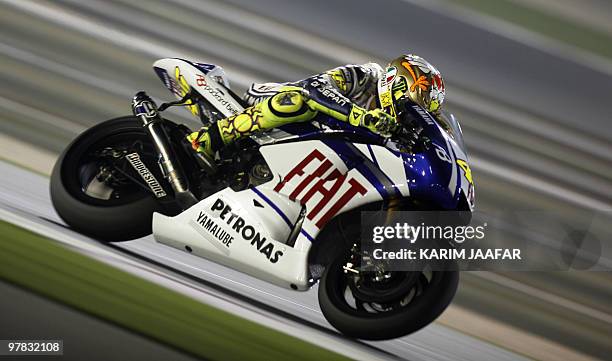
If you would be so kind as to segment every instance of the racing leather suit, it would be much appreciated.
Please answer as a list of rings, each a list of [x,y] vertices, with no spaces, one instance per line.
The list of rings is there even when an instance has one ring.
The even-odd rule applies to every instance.
[[[383,135],[393,129],[395,122],[394,118],[378,109],[374,109],[377,103],[377,84],[384,71],[375,62],[361,65],[346,65],[293,83],[273,83],[253,84],[245,94],[244,99],[250,106],[241,113],[220,120],[208,127],[187,136],[195,150],[212,156],[216,151],[240,138],[258,131],[262,131],[295,122],[310,121],[319,111],[355,126],[364,126]]]

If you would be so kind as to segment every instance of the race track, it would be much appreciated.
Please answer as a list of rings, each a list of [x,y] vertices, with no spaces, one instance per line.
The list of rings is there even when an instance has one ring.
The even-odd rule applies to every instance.
[[[408,337],[384,342],[359,342],[340,336],[324,319],[317,305],[316,287],[308,292],[295,292],[278,287],[189,254],[157,243],[150,236],[137,240],[119,244],[115,247],[107,246],[58,226],[62,222],[53,210],[48,193],[48,179],[3,162],[0,165],[0,174],[10,175],[11,182],[3,182],[0,186],[0,218],[18,224],[66,243],[82,252],[134,272],[133,267],[126,266],[135,263],[140,264],[137,274],[150,273],[144,277],[181,292],[187,284],[191,289],[189,295],[244,317],[324,346],[353,358],[363,360],[435,360],[446,361],[527,360],[518,355],[443,326],[434,324]],[[166,276],[160,280],[158,274]],[[150,266],[152,261],[158,266]]]
[[[187,57],[224,65],[234,88],[243,91],[252,81],[280,81],[298,79],[348,62],[383,61],[407,50],[425,56],[438,66],[447,81],[448,109],[459,116],[465,134],[477,188],[477,209],[487,212],[503,209],[554,209],[570,220],[578,211],[612,210],[612,131],[607,124],[612,105],[607,99],[612,93],[612,64],[520,32],[507,32],[507,28],[440,1],[388,0],[377,2],[375,19],[365,0],[293,2],[289,8],[282,0],[232,0],[228,2],[185,0],[159,1],[40,1],[0,0],[0,128],[3,138],[3,159],[34,166],[33,158],[47,160],[35,167],[47,173],[55,156],[80,132],[99,121],[129,113],[130,97],[143,88],[159,100],[170,96],[149,67],[158,57]],[[520,359],[519,355],[466,335],[471,321],[460,331],[435,324],[407,338],[366,346],[332,335],[316,304],[316,291],[300,294],[284,290],[143,239],[109,249],[46,221],[59,222],[48,201],[46,178],[2,162],[0,170],[6,175],[0,183],[1,209],[18,214],[45,229],[49,227],[71,235],[92,252],[107,251],[146,265],[146,260],[132,257],[134,253],[156,262],[155,269],[213,293],[215,297],[234,300],[243,307],[281,324],[308,326],[308,336],[323,342],[333,339],[347,349],[382,358],[390,357],[376,349],[383,349],[400,358],[412,360]],[[551,340],[558,350],[572,349],[582,355],[602,357],[610,351],[612,279],[609,274],[566,273],[465,274],[454,305],[513,328],[525,340]],[[170,118],[197,127],[186,111],[172,111]],[[584,79],[589,89],[568,85],[569,79]],[[296,315],[297,319],[286,319],[286,313]]]

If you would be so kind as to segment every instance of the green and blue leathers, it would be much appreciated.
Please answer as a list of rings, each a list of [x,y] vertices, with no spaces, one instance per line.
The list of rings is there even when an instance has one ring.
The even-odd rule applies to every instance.
[[[375,106],[377,85],[382,69],[376,64],[369,63],[364,65],[348,65],[293,83],[276,84],[272,83],[252,85],[245,95],[245,100],[251,105],[241,113],[218,121],[211,126],[189,135],[188,139],[192,144],[194,149],[209,156],[237,139],[259,131],[263,131],[291,123],[308,121],[312,119],[320,112],[349,123],[354,126],[363,126],[386,137],[396,126],[395,118]]]

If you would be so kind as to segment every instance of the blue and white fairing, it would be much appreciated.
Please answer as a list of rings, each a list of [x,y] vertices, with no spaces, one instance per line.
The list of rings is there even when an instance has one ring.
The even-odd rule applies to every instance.
[[[466,151],[464,146],[460,127],[452,115],[443,114],[440,120],[436,120],[416,104],[407,109],[415,119],[419,119],[424,127],[421,136],[427,137],[430,141],[429,146],[421,153],[410,154],[402,153],[406,175],[411,197],[430,205],[446,210],[458,210],[472,211],[474,207],[474,185]]]
[[[407,196],[427,205],[430,209],[474,211],[474,185],[461,129],[454,116],[443,113],[438,120],[416,104],[406,109],[408,115],[423,127],[421,135],[429,140],[428,145],[423,152],[409,153],[400,152],[393,143],[389,143],[384,147],[370,144],[379,144],[383,142],[382,138],[363,128],[355,127],[327,116],[318,116],[318,122],[326,125],[322,128],[309,124],[292,124],[281,127],[274,136],[276,143],[294,137],[300,140],[319,139],[326,145],[334,150],[350,168],[357,168],[378,191],[383,200],[399,196]],[[381,162],[379,158],[387,152],[402,160],[404,169],[401,185],[395,179],[391,180],[389,166],[397,166],[396,162]],[[353,143],[330,139],[330,133],[357,135],[362,141]],[[408,191],[398,191],[406,186]]]

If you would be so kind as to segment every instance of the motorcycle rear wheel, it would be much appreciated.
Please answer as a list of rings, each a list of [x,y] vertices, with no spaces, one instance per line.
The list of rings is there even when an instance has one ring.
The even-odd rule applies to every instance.
[[[99,180],[102,162],[93,155],[108,147],[110,153],[120,147],[136,144],[143,152],[138,152],[143,162],[153,171],[155,164],[155,153],[141,122],[137,118],[129,116],[109,120],[96,125],[77,137],[61,154],[54,167],[50,181],[50,195],[55,210],[67,225],[81,233],[101,241],[111,242],[131,240],[151,234],[152,213],[163,209],[151,193],[134,183],[126,182],[114,188]]]

